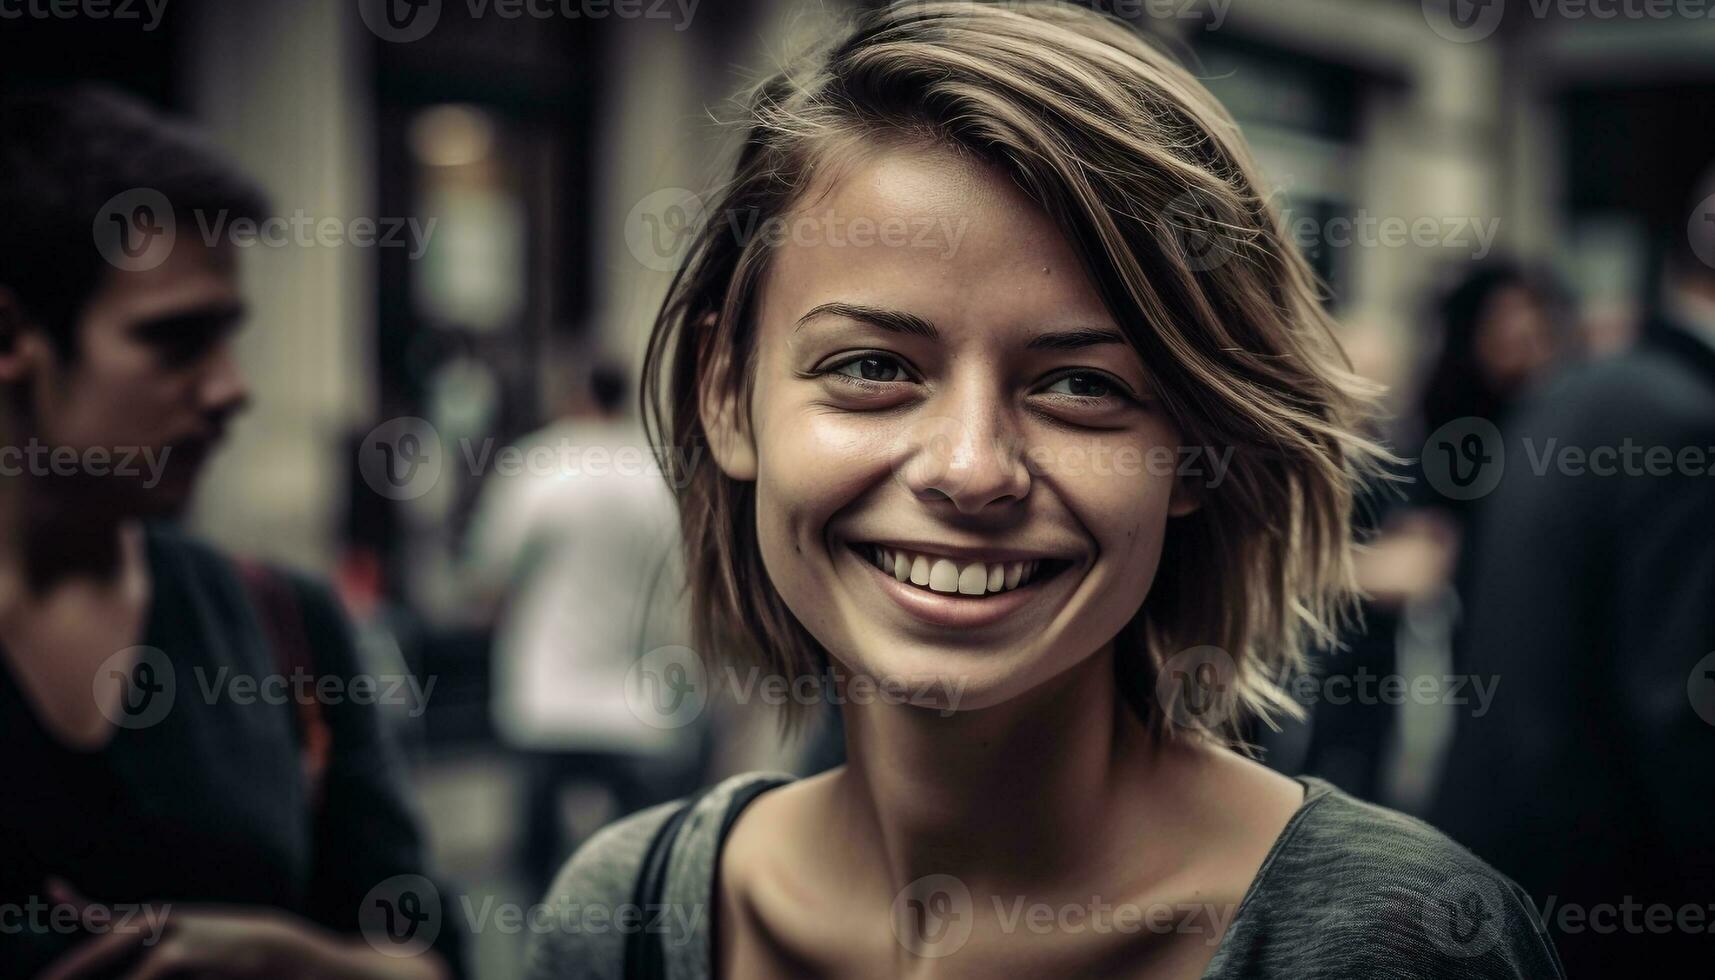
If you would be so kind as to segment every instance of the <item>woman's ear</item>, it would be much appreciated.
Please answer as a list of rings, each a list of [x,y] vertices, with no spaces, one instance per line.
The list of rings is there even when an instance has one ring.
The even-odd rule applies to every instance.
[[[1208,482],[1210,478],[1201,464],[1206,460],[1212,463],[1217,462],[1212,449],[1205,448],[1197,456],[1191,457],[1198,465],[1178,466],[1172,484],[1169,503],[1169,517],[1184,517],[1196,512],[1204,502],[1205,495],[1225,474],[1224,466],[1230,455],[1218,461],[1222,466],[1213,473],[1214,482]]]
[[[698,324],[710,341],[710,361],[703,373],[699,393],[699,414],[701,424],[708,439],[711,454],[724,474],[733,480],[752,481],[756,479],[758,466],[753,434],[750,430],[747,406],[740,404],[739,386],[728,384],[732,368],[729,351],[713,344],[715,317],[711,312]]]
[[[1193,478],[1185,475],[1175,476],[1170,497],[1168,517],[1185,517],[1195,512],[1202,506],[1202,491],[1192,482]]]

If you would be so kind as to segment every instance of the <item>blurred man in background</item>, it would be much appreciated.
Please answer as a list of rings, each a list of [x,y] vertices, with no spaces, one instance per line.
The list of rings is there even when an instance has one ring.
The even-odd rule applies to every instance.
[[[521,869],[538,895],[576,844],[567,833],[562,793],[576,786],[606,795],[604,822],[681,794],[697,783],[702,718],[661,717],[626,699],[627,672],[649,651],[686,641],[675,502],[641,426],[626,417],[629,387],[625,373],[610,365],[598,365],[575,393],[566,417],[496,454],[473,522],[469,549],[473,583],[490,596],[504,595],[495,642],[493,717],[503,741],[528,756],[528,785]]]
[[[1715,961],[1715,836],[1709,832],[1715,809],[1715,501],[1715,218],[1711,211],[1715,176],[1697,192],[1689,233],[1676,227],[1662,302],[1635,350],[1570,371],[1520,407],[1501,447],[1482,447],[1485,458],[1503,460],[1499,485],[1481,504],[1475,521],[1464,670],[1501,681],[1492,709],[1484,718],[1461,713],[1433,821],[1531,892],[1572,977],[1680,975]]]
[[[185,506],[203,464],[248,396],[230,342],[244,315],[235,247],[194,234],[201,221],[264,216],[261,194],[193,135],[123,96],[79,89],[0,102],[0,636],[0,742],[5,748],[6,789],[0,793],[0,976],[70,978],[117,976],[440,978],[455,972],[459,931],[436,915],[431,937],[406,906],[424,908],[422,847],[394,758],[355,682],[361,672],[343,615],[326,590],[304,579],[240,564],[164,524]],[[385,931],[370,930],[378,902],[411,919]]]

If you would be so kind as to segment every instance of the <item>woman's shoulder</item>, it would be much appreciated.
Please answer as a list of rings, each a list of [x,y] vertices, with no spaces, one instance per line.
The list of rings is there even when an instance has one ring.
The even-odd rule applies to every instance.
[[[1466,849],[1422,821],[1402,813],[1353,798],[1319,779],[1304,779],[1309,791],[1304,805],[1286,828],[1236,915],[1209,977],[1258,975],[1341,976],[1404,968],[1416,974],[1446,977],[1561,977],[1565,974],[1525,891]]]
[[[735,804],[747,802],[755,793],[792,778],[780,773],[752,772],[731,777],[700,794],[657,805],[613,822],[590,837],[560,869],[542,902],[550,929],[534,932],[527,955],[526,978],[623,978],[627,935],[640,931],[661,933],[666,948],[680,955],[696,956],[707,947],[708,910],[707,902],[722,837]],[[667,856],[665,892],[657,908],[640,908],[637,891],[639,876],[656,840],[677,819],[675,838]]]

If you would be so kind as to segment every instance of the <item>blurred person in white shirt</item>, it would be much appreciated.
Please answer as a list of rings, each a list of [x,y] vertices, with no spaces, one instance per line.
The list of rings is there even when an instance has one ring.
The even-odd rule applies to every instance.
[[[528,802],[521,863],[532,875],[557,866],[576,844],[563,830],[562,792],[574,785],[604,790],[615,818],[672,797],[697,779],[702,726],[694,713],[655,713],[627,695],[628,672],[650,651],[685,643],[678,527],[673,497],[640,425],[627,416],[628,380],[618,368],[600,364],[591,370],[566,417],[492,455],[467,545],[472,581],[486,596],[497,597],[491,711],[501,740],[529,757]]]

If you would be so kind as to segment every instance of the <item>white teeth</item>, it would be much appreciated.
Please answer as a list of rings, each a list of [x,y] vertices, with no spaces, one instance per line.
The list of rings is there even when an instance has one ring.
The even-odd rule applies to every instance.
[[[957,591],[959,586],[959,573],[957,567],[952,561],[945,559],[937,559],[930,569],[928,586],[933,591],[948,593]]]
[[[961,594],[972,595],[983,595],[986,591],[988,577],[986,566],[982,563],[971,563],[960,570],[958,578],[958,590]]]
[[[910,580],[914,585],[927,586],[930,580],[930,570],[928,561],[923,556],[914,556],[910,571]]]
[[[866,545],[861,547],[877,567],[897,580],[942,593],[980,596],[1016,589],[1031,582],[1040,568],[1040,560],[1000,562],[978,562],[960,563],[951,559],[922,555],[877,545]]]

